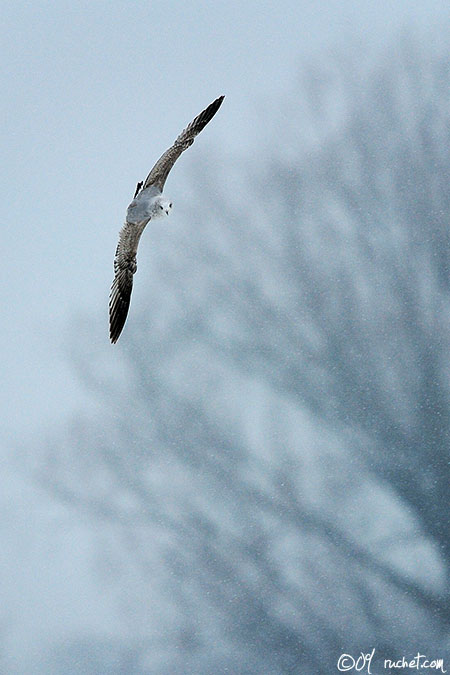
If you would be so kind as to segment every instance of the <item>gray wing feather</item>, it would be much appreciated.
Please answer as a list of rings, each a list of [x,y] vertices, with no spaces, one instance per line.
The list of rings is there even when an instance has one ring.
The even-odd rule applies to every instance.
[[[156,186],[160,192],[162,192],[168,175],[175,162],[183,152],[193,143],[195,138],[217,112],[222,103],[224,96],[220,96],[214,101],[193,120],[181,133],[177,138],[172,146],[161,156],[152,169],[144,182],[143,189],[147,188],[152,185]]]
[[[114,268],[115,276],[111,288],[109,303],[110,331],[110,339],[112,343],[116,343],[123,329],[127,316],[130,303],[133,280],[133,276],[137,269],[136,255],[139,241],[143,231],[149,219],[137,224],[126,222],[120,231],[119,240],[114,261]]]

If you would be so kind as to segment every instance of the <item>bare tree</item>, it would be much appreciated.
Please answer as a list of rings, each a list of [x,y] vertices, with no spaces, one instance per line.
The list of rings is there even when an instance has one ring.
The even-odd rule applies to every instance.
[[[151,579],[176,606],[176,615],[166,626],[171,659],[151,672],[330,673],[340,652],[375,645],[390,656],[405,649],[420,628],[425,645],[434,644],[449,621],[448,574],[450,567],[448,429],[448,327],[449,97],[449,60],[406,45],[362,76],[343,74],[339,88],[342,116],[324,139],[306,152],[298,135],[287,153],[259,156],[252,176],[222,190],[221,177],[200,166],[203,211],[195,207],[170,235],[155,232],[149,257],[152,265],[147,306],[129,324],[121,353],[122,376],[116,376],[117,366],[82,343],[74,357],[87,384],[104,401],[103,419],[79,420],[65,443],[54,444],[38,477],[57,495],[107,522],[142,572],[143,597]],[[410,560],[425,549],[431,563],[427,575],[411,573]],[[320,72],[308,72],[311,112],[318,107]],[[156,653],[155,625],[148,625],[149,651]],[[374,535],[387,499],[382,537]],[[448,576],[438,582],[440,565]],[[298,126],[306,119],[299,111]]]
[[[241,209],[213,191],[207,218],[213,213],[227,246],[199,243],[199,256],[231,271],[216,284],[215,312],[202,315],[204,341],[228,355],[232,363],[263,380],[326,422],[359,434],[369,469],[413,511],[425,534],[435,543],[449,574],[450,564],[449,366],[449,304],[450,108],[448,56],[435,56],[406,40],[398,54],[390,53],[386,61],[349,87],[348,118],[341,131],[318,152],[293,163],[287,163],[282,156],[273,158],[254,192],[252,203],[257,205],[256,214],[244,223]],[[245,270],[242,265],[234,283],[235,261],[242,262],[242,228],[247,234]],[[220,309],[237,330],[221,329]],[[448,621],[448,594],[442,595],[442,609]]]

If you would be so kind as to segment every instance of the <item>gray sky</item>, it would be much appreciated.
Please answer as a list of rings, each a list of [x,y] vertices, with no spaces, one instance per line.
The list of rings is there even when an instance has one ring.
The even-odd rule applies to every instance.
[[[166,188],[176,204],[172,218],[178,218],[176,207],[184,202],[189,161],[215,147],[227,156],[244,156],[259,134],[260,105],[292,87],[297,67],[305,56],[323,55],[328,49],[357,40],[369,46],[390,39],[400,27],[432,28],[449,19],[448,1],[353,1],[207,2],[172,2],[1,2],[2,48],[2,182],[3,186],[2,327],[0,336],[3,359],[1,401],[5,421],[3,440],[44,429],[47,423],[63,421],[66,414],[89,404],[69,365],[70,333],[84,317],[97,316],[99,321],[93,326],[92,343],[101,350],[117,349],[108,342],[107,307],[116,238],[137,180],[144,177],[161,152],[171,143],[185,123],[222,92],[228,97],[218,115],[171,175]],[[134,301],[139,302],[139,288],[134,289]]]
[[[60,424],[73,412],[91,404],[70,366],[71,332],[88,327],[93,348],[106,355],[119,348],[109,344],[107,308],[117,236],[135,186],[187,122],[219,94],[227,95],[219,114],[177,164],[168,181],[167,191],[174,201],[174,212],[164,226],[181,217],[183,202],[188,199],[187,177],[190,163],[215,148],[219,162],[222,155],[244,159],[264,132],[261,126],[261,105],[277,108],[277,97],[293,86],[295,74],[304,58],[324,55],[329,50],[357,41],[368,48],[392,40],[402,27],[442,30],[450,15],[448,0],[279,0],[275,3],[251,0],[208,3],[197,0],[170,2],[39,2],[0,2],[2,114],[2,261],[0,278],[2,303],[0,342],[2,369],[0,446],[4,455],[22,437],[31,437],[39,443],[53,423]],[[1,506],[4,517],[0,561],[0,598],[20,620],[10,639],[24,649],[23,633],[33,649],[60,625],[87,624],[85,601],[96,602],[97,630],[113,630],[109,600],[87,582],[81,571],[91,551],[85,533],[66,535],[66,514],[25,489],[15,473],[6,469],[0,481]],[[135,306],[145,294],[143,274],[132,293]],[[71,542],[74,555],[67,556],[67,541]],[[30,531],[36,546],[30,552]],[[151,243],[151,230],[144,234]],[[146,264],[141,254],[140,269]]]

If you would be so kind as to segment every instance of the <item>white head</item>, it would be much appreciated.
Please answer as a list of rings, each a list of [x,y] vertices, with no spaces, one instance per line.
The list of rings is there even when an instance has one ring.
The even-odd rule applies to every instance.
[[[155,200],[154,205],[154,218],[160,216],[169,215],[172,209],[172,201],[164,197],[160,197]]]

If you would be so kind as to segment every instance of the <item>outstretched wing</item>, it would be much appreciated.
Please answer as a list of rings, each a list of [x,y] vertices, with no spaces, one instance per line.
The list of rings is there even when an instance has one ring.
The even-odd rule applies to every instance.
[[[143,231],[149,220],[148,218],[142,221],[128,222],[132,218],[128,215],[129,220],[126,221],[120,232],[114,263],[115,276],[111,288],[109,304],[110,330],[110,338],[112,343],[116,343],[123,329],[128,313],[133,283],[133,276],[137,269],[136,255],[139,241]],[[160,158],[151,170],[144,183],[138,183],[134,197],[137,198],[141,191],[153,186],[155,194],[162,193],[166,179],[173,165],[183,151],[187,149],[193,142],[195,138],[217,112],[225,96],[220,96],[196,117],[182,132],[177,138],[174,143]]]
[[[155,184],[161,193],[168,175],[175,162],[182,153],[185,150],[193,143],[195,138],[217,112],[225,96],[221,96],[214,101],[193,120],[181,133],[177,138],[174,143],[160,158],[151,170],[144,183],[143,189]]]
[[[111,288],[109,303],[110,333],[110,339],[112,343],[116,343],[122,331],[127,317],[131,296],[133,281],[133,276],[137,269],[137,264],[136,257],[138,245],[141,235],[149,219],[137,224],[126,222],[120,232],[114,263],[115,276]]]

